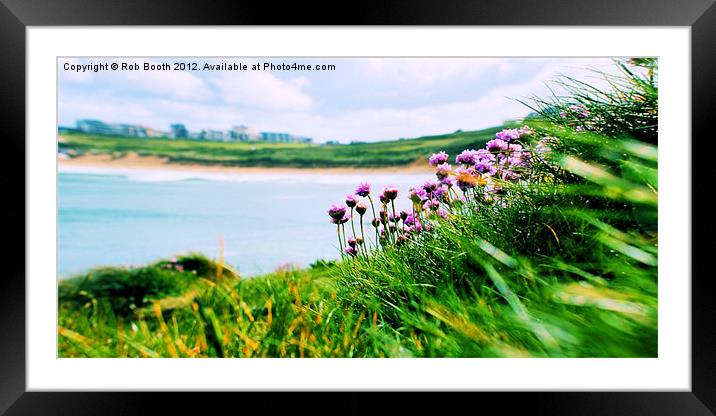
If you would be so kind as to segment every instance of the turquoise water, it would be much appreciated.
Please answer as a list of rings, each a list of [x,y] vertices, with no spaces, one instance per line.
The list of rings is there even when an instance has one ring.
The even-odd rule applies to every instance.
[[[368,180],[378,191],[386,185],[396,185],[402,192],[400,206],[407,207],[405,193],[408,188],[431,178],[430,174],[327,175],[323,174],[227,174],[131,169],[93,169],[72,167],[62,169],[58,176],[58,277],[64,278],[101,266],[142,265],[152,261],[194,251],[216,258],[219,252],[219,241],[223,235],[225,260],[245,275],[254,275],[272,271],[279,266],[290,263],[306,266],[319,258],[334,259],[339,257],[334,226],[329,223],[326,211],[331,203],[342,202],[345,195],[361,181]]]

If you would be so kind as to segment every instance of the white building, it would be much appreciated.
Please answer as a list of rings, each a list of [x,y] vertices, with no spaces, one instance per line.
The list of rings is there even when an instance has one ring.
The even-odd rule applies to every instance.
[[[229,132],[229,137],[231,140],[248,141],[254,141],[259,140],[259,134],[254,130],[244,125],[234,126]]]

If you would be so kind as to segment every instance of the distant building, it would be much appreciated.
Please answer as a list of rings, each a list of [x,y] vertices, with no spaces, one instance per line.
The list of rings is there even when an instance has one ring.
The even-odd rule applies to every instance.
[[[219,130],[202,130],[199,136],[200,139],[216,141],[223,141],[224,139],[224,132]]]
[[[143,126],[127,124],[109,124],[98,120],[86,119],[76,121],[78,130],[86,133],[106,135],[128,136],[133,137],[147,137],[146,129]]]
[[[138,125],[122,124],[113,125],[117,130],[119,135],[123,136],[140,137],[147,137],[146,130],[144,127]]]
[[[163,138],[170,137],[170,133],[166,131],[156,130],[150,127],[143,126],[143,127],[145,131],[146,137],[157,138]]]
[[[263,141],[273,143],[312,143],[312,138],[300,136],[296,136],[288,133],[264,132],[260,132],[260,139]]]
[[[229,137],[231,140],[246,141],[255,141],[259,139],[260,135],[252,129],[244,125],[234,126],[229,132]]]
[[[253,141],[261,141],[271,143],[299,143],[308,144],[313,142],[312,138],[277,132],[258,132],[244,125],[235,126],[230,130],[226,132],[220,130],[204,129],[198,132],[190,132],[184,124],[178,123],[170,124],[170,131],[157,130],[147,126],[128,124],[109,124],[98,120],[88,119],[77,120],[77,131],[94,134],[136,137],[169,137],[179,139],[188,138],[192,139],[218,141],[233,140],[246,142]],[[73,129],[65,127],[58,129],[68,131]]]
[[[170,131],[171,137],[176,138],[189,138],[189,133],[187,129],[184,124],[176,123],[178,124],[171,124],[170,127]]]
[[[117,129],[108,124],[98,120],[87,119],[77,120],[77,129],[83,132],[87,133],[109,135],[114,135],[118,134]]]
[[[291,135],[287,133],[265,132],[261,132],[260,135],[262,141],[274,143],[286,143],[290,141]]]
[[[75,133],[80,131],[79,129],[70,127],[63,126],[59,126],[58,129],[58,133],[60,134]]]

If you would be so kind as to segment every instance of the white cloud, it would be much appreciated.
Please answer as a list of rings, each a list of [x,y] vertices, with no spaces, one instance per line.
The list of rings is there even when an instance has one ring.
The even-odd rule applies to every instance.
[[[313,105],[313,98],[301,89],[309,85],[308,79],[297,78],[288,82],[282,80],[267,72],[257,71],[236,73],[223,73],[211,81],[219,90],[223,98],[227,103],[268,110],[306,111]]]
[[[89,119],[97,119],[112,123],[119,122],[127,122],[142,123],[146,120],[152,120],[154,113],[148,106],[146,102],[143,103],[132,100],[120,99],[103,94],[99,94],[90,96],[85,96],[60,92],[59,101],[58,105],[61,112],[60,125],[73,125],[76,120],[88,118]]]
[[[606,86],[605,82],[587,78],[595,75],[585,68],[583,63],[567,65],[568,62],[554,60],[523,82],[499,85],[474,100],[465,100],[433,105],[402,108],[375,108],[345,111],[331,117],[313,113],[285,114],[272,115],[268,122],[288,131],[295,131],[322,138],[338,140],[345,142],[353,140],[370,141],[446,133],[459,129],[466,130],[475,130],[498,125],[508,119],[524,117],[532,110],[513,99],[534,95],[545,97],[550,93],[544,82],[554,79],[555,75],[560,72],[587,80],[597,86]],[[613,65],[602,62],[590,62],[590,67],[614,72]]]
[[[148,71],[142,70],[138,71],[120,71],[112,72],[113,76],[109,80],[109,82],[130,92],[135,92],[165,98],[202,101],[214,98],[214,96],[202,79],[187,71],[176,70]],[[157,64],[160,60],[131,59],[142,67],[146,63]]]
[[[290,84],[300,89],[304,89],[310,86],[311,82],[309,78],[305,76],[299,76],[301,77],[296,77],[289,80]]]
[[[183,122],[193,131],[207,128],[226,129],[238,124],[246,124],[261,131],[281,131],[313,137],[320,141],[331,139],[345,141],[355,140],[370,141],[446,133],[459,129],[472,130],[498,125],[506,119],[524,116],[532,110],[507,97],[520,98],[534,94],[544,97],[550,92],[543,84],[560,71],[599,85],[605,85],[587,77],[594,75],[583,68],[589,66],[614,72],[614,66],[607,60],[558,60],[542,61],[527,77],[514,75],[526,61],[506,60],[467,61],[457,60],[415,60],[402,68],[393,60],[370,60],[357,63],[360,70],[372,65],[371,74],[351,79],[352,85],[371,90],[379,76],[390,85],[397,85],[387,92],[401,99],[385,101],[380,94],[357,100],[336,90],[330,100],[319,93],[326,88],[315,75],[280,78],[271,73],[258,71],[213,73],[204,80],[189,72],[175,71],[156,73],[139,72],[100,78],[96,75],[74,81],[68,80],[67,88],[60,91],[61,123],[72,124],[79,118],[96,118],[110,122],[139,123],[166,130],[171,122]],[[463,83],[473,82],[476,76],[495,80],[478,97],[466,98],[464,93],[453,93],[452,101],[433,102],[423,100],[417,105],[411,98],[417,94],[440,90],[444,82]],[[507,79],[495,76],[496,71],[507,74]],[[309,89],[317,95],[315,99],[305,91]],[[84,88],[87,82],[93,83],[91,89]]]
[[[423,87],[432,85],[459,77],[476,77],[491,72],[503,75],[510,73],[515,65],[504,59],[477,58],[473,59],[468,58],[452,59],[448,58],[434,59],[430,58],[420,59],[368,59],[366,63],[367,73],[374,78],[393,79],[402,83],[416,84]]]

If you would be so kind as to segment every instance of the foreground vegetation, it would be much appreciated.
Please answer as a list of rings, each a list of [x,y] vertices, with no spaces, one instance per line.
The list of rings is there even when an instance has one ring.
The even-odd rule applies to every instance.
[[[384,167],[408,165],[425,159],[429,154],[442,149],[456,152],[465,148],[481,146],[493,137],[501,128],[496,127],[479,131],[457,132],[450,134],[372,143],[354,143],[346,145],[280,144],[253,142],[218,142],[210,141],[104,136],[75,133],[62,134],[59,146],[60,150],[72,156],[87,154],[108,154],[118,158],[126,155],[130,152],[145,156],[153,156],[165,158],[171,163],[234,166],[295,167],[304,168],[365,167]]]
[[[481,155],[495,164],[478,165],[471,158],[477,151],[460,152],[455,167],[446,168],[443,154],[433,155],[440,182],[415,187],[410,194],[416,208],[402,215],[392,210],[391,199],[403,196],[403,190],[387,188],[380,198],[362,183],[347,199],[351,212],[339,205],[328,210],[344,253],[342,262],[318,262],[305,270],[283,269],[262,277],[244,280],[224,263],[193,254],[134,269],[104,268],[59,284],[59,355],[67,357],[657,357],[658,253],[657,112],[658,93],[655,62],[650,59],[619,63],[624,75],[610,80],[615,89],[597,93],[575,80],[560,80],[573,89],[569,95],[536,99],[530,103],[539,112],[520,133],[499,131],[497,137],[506,143],[493,142]],[[357,204],[366,204],[365,233],[350,226]],[[375,196],[377,217],[373,226],[370,196]],[[438,187],[448,187],[447,195],[435,196]],[[369,236],[376,231],[383,237],[376,241]]]

